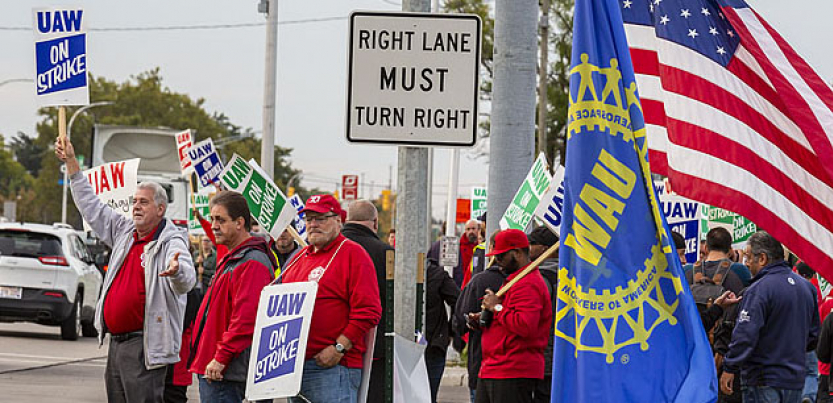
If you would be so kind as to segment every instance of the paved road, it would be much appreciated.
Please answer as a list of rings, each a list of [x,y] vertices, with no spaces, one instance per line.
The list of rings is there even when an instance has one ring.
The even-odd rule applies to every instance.
[[[106,401],[105,389],[103,380],[107,351],[107,343],[99,349],[97,338],[80,338],[76,341],[61,341],[59,328],[21,323],[10,324],[0,323],[0,396],[0,402],[77,403],[97,403]],[[447,386],[442,386],[438,398],[439,403],[468,403],[468,389],[463,386],[452,386],[450,381]],[[196,385],[189,388],[189,402],[199,402]],[[454,374],[455,370],[450,370],[449,374]]]

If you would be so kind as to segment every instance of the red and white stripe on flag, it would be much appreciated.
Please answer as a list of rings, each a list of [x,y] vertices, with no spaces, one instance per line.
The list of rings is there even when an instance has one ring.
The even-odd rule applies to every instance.
[[[656,35],[660,26],[625,24],[648,131],[649,158],[654,172],[668,176],[675,191],[685,196],[739,213],[769,232],[829,280],[833,278],[833,147],[833,92],[772,27],[750,8],[720,7],[720,17],[729,23],[741,40],[726,67],[688,45]],[[698,33],[688,29],[688,36],[695,39]],[[658,7],[657,23],[662,24]]]

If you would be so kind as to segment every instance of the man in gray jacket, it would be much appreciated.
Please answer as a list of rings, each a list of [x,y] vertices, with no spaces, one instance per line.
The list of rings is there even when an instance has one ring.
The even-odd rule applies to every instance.
[[[134,196],[131,220],[119,214],[99,200],[88,180],[81,173],[72,145],[68,140],[59,138],[55,144],[56,156],[65,163],[71,182],[72,195],[78,210],[102,241],[112,248],[109,269],[106,274],[101,295],[96,307],[95,322],[101,345],[105,333],[111,334],[105,374],[105,385],[109,402],[163,402],[166,365],[179,362],[182,326],[187,294],[195,285],[196,276],[188,248],[187,234],[164,217],[167,206],[167,194],[159,184],[145,181],[139,185]]]

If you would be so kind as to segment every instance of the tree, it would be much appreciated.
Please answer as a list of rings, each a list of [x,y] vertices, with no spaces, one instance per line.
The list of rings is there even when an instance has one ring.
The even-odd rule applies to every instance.
[[[222,113],[209,113],[205,108],[205,98],[192,99],[189,95],[175,92],[164,85],[159,67],[134,76],[122,83],[90,75],[89,80],[91,102],[110,101],[114,104],[90,109],[77,116],[73,126],[72,141],[78,155],[84,156],[88,162],[91,156],[91,142],[94,122],[101,124],[183,129],[190,128],[195,137],[196,142],[210,137],[216,142],[225,144],[222,150],[229,157],[236,152],[243,157],[259,160],[261,140],[254,137],[252,129],[235,125]],[[60,219],[61,205],[61,188],[58,184],[60,173],[58,159],[44,158],[34,185],[37,196],[35,202],[39,207],[38,221],[49,223]],[[35,144],[50,150],[57,136],[57,108],[43,108],[38,111],[42,119],[37,126],[38,135]],[[290,149],[276,147],[274,176],[279,186],[284,186],[290,177],[298,173],[289,163]],[[80,224],[80,219],[71,202],[67,220]],[[67,117],[72,116],[78,107],[67,107]]]
[[[36,175],[40,169],[42,161],[46,155],[48,149],[36,143],[36,138],[28,135],[22,132],[18,132],[18,136],[11,139],[9,147],[17,161],[27,170],[30,175]]]
[[[26,190],[31,188],[33,184],[32,177],[27,171],[24,166],[13,158],[12,153],[6,150],[4,137],[0,134],[0,197],[4,200],[14,200],[20,194]]]
[[[566,142],[566,123],[569,104],[569,74],[571,58],[573,16],[574,0],[551,0],[550,23],[554,28],[551,32],[549,41],[550,57],[551,62],[549,67],[547,92],[548,96],[547,115],[547,138],[546,153],[551,162],[556,152],[563,162]],[[444,0],[443,9],[450,13],[476,13],[483,21],[481,62],[485,72],[482,78],[481,93],[481,100],[487,102],[491,100],[494,42],[494,20],[491,16],[491,9],[485,0]],[[481,140],[489,137],[489,121],[488,117],[480,122]],[[488,156],[483,149],[477,152],[478,156]]]
[[[551,159],[558,155],[562,164],[565,160],[566,136],[566,127],[569,104],[569,73],[571,66],[574,0],[552,0],[552,10],[550,10],[550,19],[554,27],[550,36],[551,60],[548,76],[547,96],[548,100],[547,113],[547,138],[546,153]],[[555,58],[551,59],[554,53]]]

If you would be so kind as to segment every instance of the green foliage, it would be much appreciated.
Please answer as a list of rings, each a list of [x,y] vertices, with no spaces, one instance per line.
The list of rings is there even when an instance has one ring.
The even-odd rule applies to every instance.
[[[45,147],[36,143],[36,139],[20,131],[17,137],[11,139],[9,147],[15,158],[26,169],[30,175],[36,175],[40,169],[42,160],[47,156],[48,149]]]
[[[252,158],[260,160],[260,139],[255,137],[251,128],[243,128],[234,124],[222,113],[209,113],[205,108],[205,100],[174,91],[164,85],[159,67],[132,77],[121,83],[90,75],[90,102],[110,101],[114,104],[91,108],[76,117],[70,135],[77,155],[84,156],[86,163],[90,162],[92,150],[91,141],[95,123],[101,124],[182,129],[190,128],[197,142],[210,137],[219,145],[226,162],[234,152],[247,159]],[[34,201],[39,207],[35,220],[48,223],[60,220],[62,188],[58,185],[60,161],[51,156],[51,150],[57,135],[57,108],[42,108],[37,113],[42,117],[37,126],[38,134],[33,146],[44,148],[47,157],[42,159],[34,187],[36,196]],[[274,176],[277,184],[283,188],[290,177],[300,172],[291,167],[289,160],[291,149],[276,147]],[[68,222],[80,227],[80,219],[72,203],[69,203]],[[79,107],[67,107],[67,120]]]
[[[25,167],[13,158],[12,153],[6,150],[4,138],[0,134],[0,199],[7,200],[12,200],[17,198],[15,197],[33,186],[32,176],[27,171]]]
[[[551,162],[557,153],[564,162],[566,135],[565,129],[569,102],[569,75],[571,54],[574,0],[551,0],[551,8],[548,13],[550,18],[549,56],[550,62],[547,80],[548,84],[547,89],[548,100],[547,111],[547,137],[546,154]],[[481,100],[491,101],[493,70],[494,36],[494,22],[489,4],[484,0],[444,0],[443,9],[450,13],[471,13],[479,15],[483,23],[482,52],[482,65],[486,72],[481,81]],[[489,137],[490,121],[485,119],[480,122],[482,137]]]
[[[547,139],[546,152],[551,162],[555,154],[559,156],[563,165],[565,158],[567,113],[569,106],[569,74],[571,61],[572,45],[574,0],[552,0],[553,7],[550,11],[550,19],[552,26],[549,45],[551,49],[547,91],[548,104],[547,119]]]

